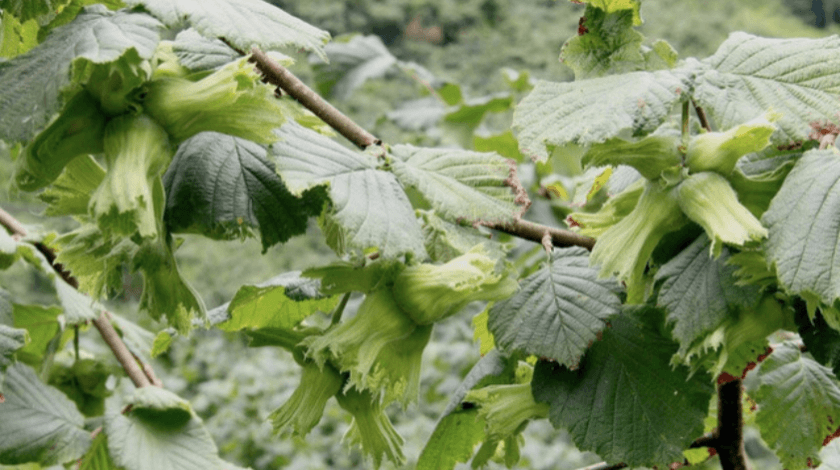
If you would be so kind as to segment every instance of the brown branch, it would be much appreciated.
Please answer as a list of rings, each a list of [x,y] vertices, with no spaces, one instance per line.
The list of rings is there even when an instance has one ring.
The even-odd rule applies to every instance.
[[[705,113],[702,107],[698,106],[696,102],[692,98],[692,104],[695,110],[700,121],[701,126],[708,131],[712,133],[712,129]]]
[[[596,239],[570,231],[543,225],[520,219],[511,224],[506,225],[496,224],[498,225],[491,224],[485,225],[489,228],[513,235],[517,237],[539,243],[543,243],[543,238],[546,234],[550,235],[553,246],[558,247],[581,246],[591,251],[594,246]]]
[[[256,47],[251,50],[251,59],[269,83],[279,87],[302,104],[343,136],[362,149],[375,144],[381,144],[380,140],[361,127],[317,94],[284,67],[271,59],[263,52]]]
[[[99,317],[92,322],[119,362],[137,388],[151,385],[152,381],[143,372],[124,343],[103,311]],[[52,249],[39,242],[32,243],[47,259],[58,274],[71,286],[78,289],[78,281],[59,264],[55,262],[56,256]],[[0,207],[0,225],[4,226],[12,236],[21,238],[26,236],[26,231],[22,224]]]
[[[750,470],[745,453],[743,436],[742,387],[741,378],[718,385],[718,427],[716,431],[716,443],[715,448],[719,456],[722,470]]]

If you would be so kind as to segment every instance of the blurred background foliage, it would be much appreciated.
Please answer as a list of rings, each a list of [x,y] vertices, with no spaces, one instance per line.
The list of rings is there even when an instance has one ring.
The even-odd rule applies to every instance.
[[[347,42],[349,34],[377,35],[399,65],[361,83],[348,94],[327,97],[351,117],[389,143],[478,146],[480,137],[492,136],[507,129],[513,104],[526,93],[530,79],[570,80],[573,74],[557,60],[562,44],[576,32],[583,7],[564,0],[274,0],[274,4]],[[243,336],[200,330],[188,338],[177,338],[170,351],[158,358],[155,367],[167,387],[192,402],[214,436],[224,459],[257,469],[344,469],[364,467],[360,455],[339,443],[350,421],[332,401],[320,425],[304,440],[273,436],[265,417],[288,398],[297,385],[300,370],[287,353],[270,348],[249,349]],[[682,57],[710,55],[730,32],[739,30],[774,37],[813,37],[836,33],[840,19],[840,0],[704,0],[643,0],[642,13],[645,23],[640,29],[649,43],[659,38],[669,41]],[[259,241],[218,242],[187,235],[177,254],[183,272],[211,308],[229,301],[242,284],[260,282],[277,274],[331,262],[334,258],[313,221],[309,234],[262,253]],[[472,341],[471,317],[480,311],[480,305],[439,325],[425,353],[420,402],[392,415],[396,427],[405,438],[410,469],[461,378],[479,357],[478,346]],[[572,470],[598,461],[596,456],[577,451],[566,434],[543,421],[529,425],[519,468]],[[41,274],[20,264],[0,273],[0,285],[22,303],[52,303],[51,283]],[[6,183],[0,192],[0,205],[25,223],[33,224],[30,230],[63,231],[74,227],[70,219],[48,220],[39,216],[42,207],[36,196],[14,192]],[[161,327],[135,313],[143,280],[125,273],[123,294],[108,306],[155,332]],[[453,109],[425,101],[430,93],[447,102],[445,91],[454,93],[455,111],[478,113],[477,121],[464,125],[464,114],[448,123],[444,116]],[[758,468],[775,468],[777,464],[752,432],[746,445]],[[322,90],[318,65],[301,56],[292,71]],[[546,203],[537,202],[528,217],[544,223],[559,224],[563,215]],[[543,260],[534,246],[522,243],[513,251],[516,256],[529,252],[522,269]],[[11,173],[10,149],[0,145],[0,181],[9,181]],[[535,191],[539,170],[526,162],[521,167],[522,182]],[[94,351],[103,348],[94,335],[86,335],[83,345]],[[430,106],[425,114],[417,114],[420,102]],[[713,460],[699,468],[718,468]],[[408,114],[397,112],[408,103]]]

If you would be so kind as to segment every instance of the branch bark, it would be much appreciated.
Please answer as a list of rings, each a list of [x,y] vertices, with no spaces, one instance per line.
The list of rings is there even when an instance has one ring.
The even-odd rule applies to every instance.
[[[302,104],[343,136],[362,149],[375,144],[381,144],[380,140],[364,129],[318,95],[284,67],[271,59],[258,48],[253,48],[251,52],[251,61],[255,63],[257,67],[264,76],[267,82],[279,87]]]
[[[144,373],[131,353],[114,328],[107,316],[107,312],[103,311],[99,317],[92,322],[136,387],[140,388],[151,385],[156,379],[152,371],[151,375],[152,379]],[[47,259],[55,271],[69,284],[78,289],[78,281],[58,263],[55,263],[56,256],[52,249],[39,242],[32,243]],[[0,207],[0,224],[8,230],[11,235],[19,239],[26,236],[26,231],[22,224]],[[143,365],[151,370],[150,366]]]
[[[546,233],[550,235],[553,246],[558,247],[580,246],[585,248],[590,251],[593,249],[596,239],[570,231],[543,225],[520,219],[511,224],[505,225],[487,225],[487,227],[541,244]]]

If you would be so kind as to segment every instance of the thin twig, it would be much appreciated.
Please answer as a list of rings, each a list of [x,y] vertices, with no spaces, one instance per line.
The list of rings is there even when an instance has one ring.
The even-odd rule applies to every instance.
[[[271,59],[258,48],[253,48],[251,52],[251,60],[270,83],[281,88],[311,111],[343,136],[362,149],[375,144],[380,144],[381,141],[353,121],[317,94],[284,67]]]
[[[591,251],[595,244],[595,239],[581,234],[520,219],[511,224],[505,225],[487,225],[487,227],[541,244],[546,233],[550,235],[552,243],[554,247],[560,247],[581,246]]]
[[[622,469],[627,468],[627,465],[622,463],[618,464],[609,464],[605,462],[600,462],[600,463],[592,465],[579,469],[580,470],[618,470]]]
[[[94,325],[129,377],[138,388],[151,385],[151,381],[143,372],[124,343],[103,311],[99,317],[93,320]],[[52,249],[39,242],[32,243],[47,259],[55,271],[71,286],[78,288],[78,281],[59,264],[55,262],[56,256]],[[0,223],[14,236],[21,238],[26,237],[26,231],[22,224],[0,207]]]

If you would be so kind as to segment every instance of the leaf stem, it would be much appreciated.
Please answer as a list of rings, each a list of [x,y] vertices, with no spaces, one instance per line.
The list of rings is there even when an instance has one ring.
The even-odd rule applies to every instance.
[[[106,312],[104,310],[97,319],[93,320],[94,325],[136,387],[140,388],[151,385],[149,378],[145,375],[106,316]],[[56,256],[53,250],[40,242],[33,242],[34,247],[46,257],[55,271],[69,284],[78,290],[79,283],[60,263],[55,263]],[[26,231],[22,224],[0,207],[0,225],[4,226],[12,235],[20,239],[26,236]]]
[[[342,298],[339,304],[334,311],[332,315],[331,322],[331,326],[339,323],[342,316],[351,294],[352,293],[348,292]]]

